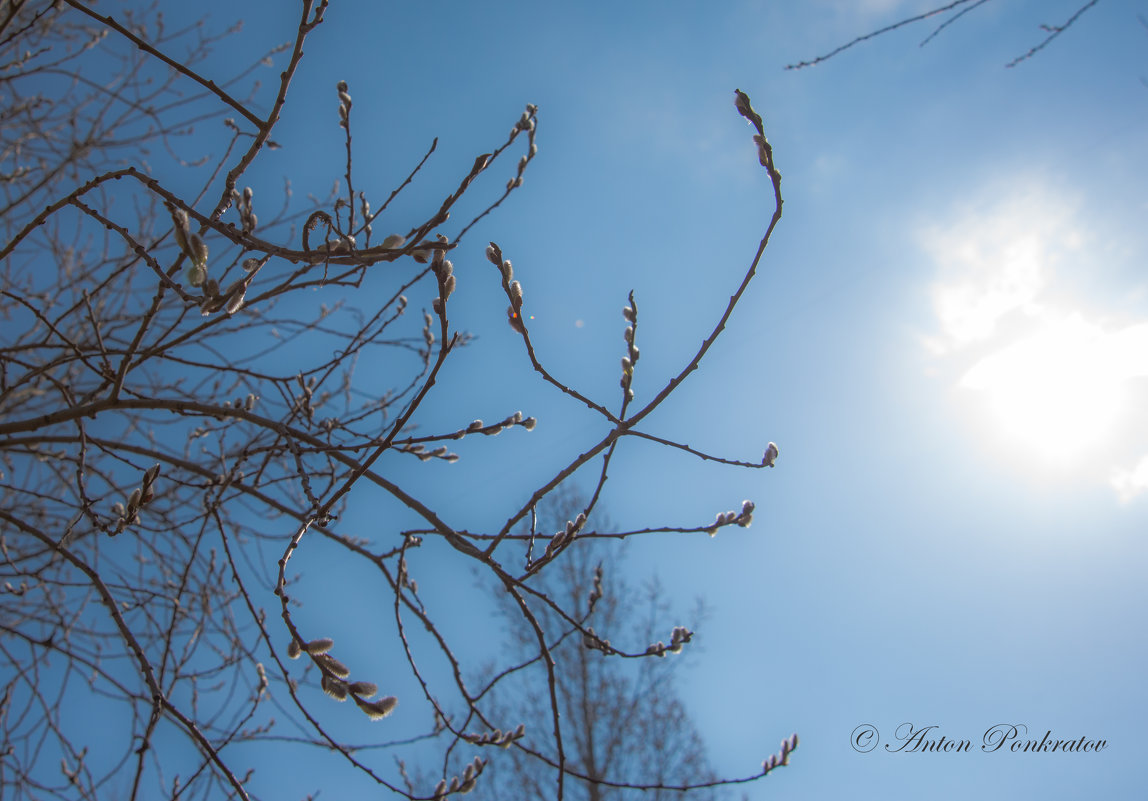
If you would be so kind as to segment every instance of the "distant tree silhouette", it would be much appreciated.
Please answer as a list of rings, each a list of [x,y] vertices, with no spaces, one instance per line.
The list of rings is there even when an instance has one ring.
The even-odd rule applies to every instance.
[[[568,798],[600,801],[629,797],[661,800],[681,797],[675,787],[700,785],[690,797],[715,800],[719,782],[706,757],[705,744],[677,694],[674,668],[695,633],[685,626],[660,630],[672,613],[666,591],[656,581],[638,589],[622,579],[618,551],[592,535],[614,530],[607,519],[598,515],[586,523],[587,536],[570,546],[561,561],[529,583],[538,596],[536,616],[550,646],[561,718],[567,731]],[[549,799],[553,796],[552,767],[555,761],[552,744],[545,736],[551,703],[537,641],[517,623],[517,611],[507,606],[509,654],[534,681],[520,680],[508,694],[495,694],[502,719],[523,721],[528,735],[494,767],[493,777],[481,798]],[[540,515],[545,529],[559,529],[588,505],[574,490],[553,493]],[[623,648],[642,647],[659,658],[625,659],[611,653],[614,643]],[[578,613],[577,626],[557,615],[546,603]]]

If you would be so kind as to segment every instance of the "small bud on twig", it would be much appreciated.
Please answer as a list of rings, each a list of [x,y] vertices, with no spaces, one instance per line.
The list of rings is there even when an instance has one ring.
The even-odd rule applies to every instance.
[[[334,675],[340,678],[346,678],[350,675],[350,671],[342,662],[326,653],[315,656],[316,663],[322,668]]]
[[[398,699],[393,696],[387,696],[375,701],[367,701],[356,698],[354,699],[359,708],[373,720],[378,720],[386,717],[397,707]]]
[[[763,465],[767,465],[771,468],[775,466],[775,462],[779,455],[779,450],[776,444],[771,441],[768,444],[763,457]]]
[[[327,637],[307,642],[302,648],[312,655],[319,655],[328,652],[333,646],[333,641]]]
[[[500,265],[502,261],[502,255],[500,249],[494,242],[490,242],[486,250],[486,256],[489,261],[496,266]]]
[[[367,700],[378,693],[378,689],[377,685],[371,682],[360,681],[350,684],[348,688],[351,693]]]

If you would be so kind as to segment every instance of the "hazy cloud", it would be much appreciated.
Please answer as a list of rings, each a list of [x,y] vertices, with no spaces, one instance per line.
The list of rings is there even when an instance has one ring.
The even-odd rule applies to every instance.
[[[1114,424],[1120,420],[1129,380],[1148,376],[1148,321],[1112,323],[1067,301],[1058,266],[1066,272],[1088,266],[1087,233],[1072,204],[1046,187],[1033,182],[1026,190],[1014,189],[1001,200],[960,210],[948,222],[921,230],[920,243],[937,269],[937,279],[929,289],[939,333],[925,339],[925,346],[937,357],[953,357],[967,364],[956,385],[980,393],[1005,436],[1046,458],[1072,459],[1075,447],[1085,447],[1112,436]],[[1148,489],[1148,460],[1147,456],[1131,468],[1112,467],[1110,482],[1124,501]]]

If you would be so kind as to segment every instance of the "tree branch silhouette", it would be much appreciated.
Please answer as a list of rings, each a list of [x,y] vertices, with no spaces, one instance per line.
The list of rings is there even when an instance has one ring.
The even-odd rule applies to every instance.
[[[799,70],[820,64],[859,44],[921,21],[949,14],[934,30],[918,44],[922,47],[955,22],[991,0],[954,0],[946,4],[921,13],[903,18],[895,22],[854,38],[822,55],[787,65],[785,70]],[[1042,41],[1005,64],[1005,68],[1011,68],[1034,56],[1075,23],[1087,11],[1096,5],[1099,0],[1090,0],[1081,6],[1064,22],[1058,25],[1045,23],[1040,25],[1040,29],[1048,34]]]
[[[565,798],[570,782],[617,789],[709,788],[759,779],[787,760],[796,740],[744,778],[610,777],[586,761],[566,720],[553,656],[565,639],[589,638],[598,658],[654,664],[685,635],[653,649],[596,639],[579,604],[539,592],[534,583],[577,557],[576,542],[606,547],[628,536],[707,532],[750,524],[754,505],[707,520],[621,531],[588,529],[615,453],[636,438],[676,453],[748,469],[772,466],[778,451],[771,442],[761,461],[717,455],[658,434],[646,421],[701,364],[744,296],[782,214],[780,181],[762,119],[739,90],[735,109],[754,126],[754,148],[775,203],[759,245],[702,344],[636,412],[630,385],[640,357],[636,292],[623,310],[620,396],[611,402],[563,381],[560,361],[536,350],[524,317],[523,286],[497,244],[472,245],[464,236],[519,191],[538,151],[538,107],[527,103],[504,138],[475,148],[473,163],[443,187],[430,210],[398,220],[392,204],[436,153],[437,138],[397,186],[379,187],[357,167],[353,87],[341,80],[333,89],[330,124],[343,175],[327,199],[268,201],[243,182],[258,158],[270,149],[309,37],[323,35],[327,0],[299,0],[293,37],[229,78],[208,69],[210,52],[236,30],[213,34],[205,23],[170,31],[157,5],[105,14],[81,0],[12,0],[0,14],[0,185],[4,193],[0,226],[0,574],[0,793],[6,798],[259,798],[277,792],[254,772],[264,749],[304,749],[335,757],[346,774],[314,779],[338,787],[349,775],[408,799],[439,799],[482,786],[489,761],[524,756],[543,765],[548,797]],[[522,366],[610,427],[526,492],[492,491],[487,501],[506,523],[497,529],[431,501],[416,478],[420,464],[460,462],[453,443],[510,432],[524,438],[546,414],[505,410],[493,424],[474,419],[466,398],[441,397],[443,368],[470,357],[453,299],[462,282],[498,281],[509,302],[507,320],[526,346]],[[484,684],[442,621],[451,601],[419,587],[415,572],[433,574],[449,562],[474,566],[498,586],[531,653]],[[368,576],[369,592],[386,597],[390,622],[366,625],[360,608],[323,616],[304,604],[344,589],[343,571]],[[542,667],[547,724],[540,730],[499,729],[494,694],[531,686]],[[598,472],[590,497],[554,535],[538,532],[536,509],[587,464]],[[437,751],[435,775],[423,782],[387,759],[410,745]],[[347,510],[363,496],[384,505],[370,538],[355,529]],[[357,642],[383,639],[406,667],[365,658]],[[317,547],[338,553],[342,570],[304,574]],[[244,84],[278,60],[280,71],[265,91]],[[499,275],[456,272],[452,261],[493,264]],[[387,718],[366,741],[356,725]],[[431,416],[429,398],[440,398],[449,411]]]

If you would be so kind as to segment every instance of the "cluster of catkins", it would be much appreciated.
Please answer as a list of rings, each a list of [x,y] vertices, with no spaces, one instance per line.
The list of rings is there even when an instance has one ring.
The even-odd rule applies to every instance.
[[[516,175],[508,180],[506,187],[508,192],[523,185],[523,175],[530,161],[537,155],[538,149],[534,140],[535,136],[537,106],[531,103],[526,105],[526,109],[511,131],[511,139],[515,138],[520,132],[527,132],[530,142],[528,153],[519,159]]]
[[[510,304],[507,310],[508,321],[512,328],[520,333],[525,333],[525,328],[520,311],[523,304],[523,293],[521,285],[514,277],[513,266],[509,259],[504,259],[501,249],[496,243],[490,242],[486,250],[486,257],[493,264],[499,268],[504,291],[510,300]]]
[[[109,532],[112,537],[125,530],[130,525],[139,523],[139,510],[155,498],[154,483],[160,472],[160,466],[158,462],[145,472],[141,486],[134,489],[129,496],[126,504],[119,502],[114,503],[112,509],[117,518],[115,529]]]
[[[241,227],[244,233],[251,233],[256,229],[258,222],[257,215],[254,214],[252,206],[253,190],[249,187],[245,187],[242,193],[233,188],[231,192],[232,201],[236,208],[240,217]]]
[[[717,530],[721,527],[733,524],[743,528],[749,527],[752,522],[755,505],[753,501],[749,500],[744,500],[740,514],[730,511],[722,513],[718,513],[713,524],[706,529],[707,533],[712,537],[716,535]]]
[[[552,557],[557,551],[574,538],[574,536],[584,527],[586,520],[586,514],[581,511],[574,521],[567,521],[565,529],[556,533],[547,544],[544,554],[544,560]]]
[[[244,262],[244,269],[248,274],[236,280],[225,290],[221,290],[217,281],[208,276],[208,248],[199,234],[191,232],[189,218],[186,211],[171,204],[166,204],[173,221],[175,240],[182,253],[191,262],[186,271],[187,283],[194,288],[202,288],[203,297],[200,303],[201,313],[206,316],[224,309],[230,314],[238,313],[245,301],[245,294],[254,272],[260,265],[259,259],[249,259]]]
[[[606,654],[610,654],[613,650],[609,639],[599,638],[595,631],[592,627],[588,627],[583,635],[583,646],[592,650],[599,650]]]
[[[782,741],[780,752],[770,755],[762,764],[763,772],[767,774],[776,767],[781,766],[788,766],[789,754],[797,748],[799,740],[798,736],[795,732],[792,736]]]
[[[634,394],[631,386],[634,367],[641,353],[635,343],[635,328],[637,324],[637,309],[631,292],[629,304],[623,308],[623,317],[629,324],[624,330],[624,339],[627,345],[627,355],[621,359],[622,373],[620,384],[624,392],[626,402],[633,400]]]
[[[468,793],[474,788],[477,778],[485,767],[486,762],[479,757],[475,757],[473,761],[467,765],[461,776],[455,775],[448,784],[447,779],[441,779],[435,789],[433,797],[434,801],[440,801],[450,794],[457,793],[464,794]]]
[[[668,647],[661,641],[647,647],[646,654],[660,657],[664,657],[666,653],[680,653],[684,644],[689,642],[692,638],[693,632],[682,626],[676,626],[672,631],[671,642]]]
[[[504,732],[497,728],[492,731],[481,734],[468,734],[462,735],[467,741],[477,745],[493,745],[505,749],[510,747],[513,742],[525,736],[525,724],[519,724],[515,730]]]
[[[436,277],[439,288],[439,295],[432,303],[435,313],[442,316],[446,302],[455,289],[456,281],[453,271],[453,263],[445,258],[447,238],[440,234],[437,241],[442,247],[434,249],[431,263],[431,267]]]
[[[594,569],[592,590],[589,596],[589,612],[592,612],[596,604],[603,596],[603,588],[602,584],[603,578],[603,567],[600,562]]]
[[[304,653],[308,654],[321,672],[321,687],[325,693],[336,700],[341,702],[351,698],[359,709],[372,719],[381,719],[390,714],[397,705],[398,699],[393,696],[388,696],[375,700],[369,700],[378,693],[377,684],[365,681],[349,681],[350,671],[344,664],[329,653],[334,643],[330,638],[321,638],[307,642],[293,639],[288,644],[287,653],[290,658],[297,659]]]
[[[494,436],[511,427],[520,426],[528,431],[532,431],[538,425],[535,417],[524,417],[522,411],[517,411],[498,423],[487,425],[480,419],[476,419],[465,429],[461,429],[451,436],[455,439],[460,439],[468,434],[479,433],[488,436]]]

